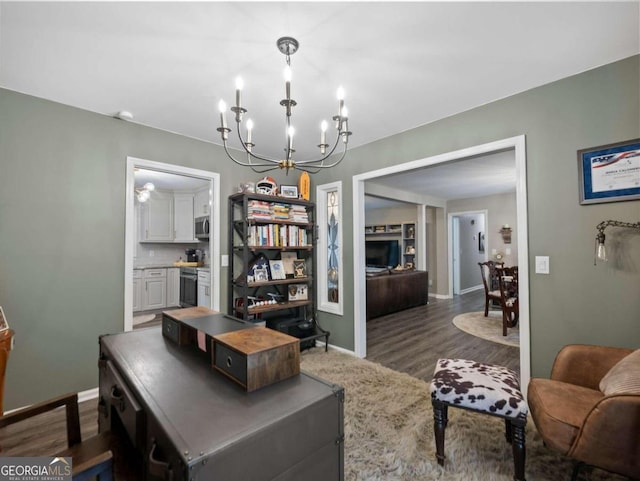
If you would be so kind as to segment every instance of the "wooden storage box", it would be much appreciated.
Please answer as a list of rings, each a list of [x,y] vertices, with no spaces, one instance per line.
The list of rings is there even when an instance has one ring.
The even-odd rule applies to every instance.
[[[202,306],[188,308],[176,309],[162,312],[162,335],[181,346],[196,344],[197,342],[194,331],[183,324],[183,321],[197,318],[213,316],[218,312]]]
[[[223,333],[212,337],[212,365],[217,370],[242,386],[249,392],[296,375],[300,373],[300,355],[299,340],[292,336],[264,327],[260,326],[255,328]]]

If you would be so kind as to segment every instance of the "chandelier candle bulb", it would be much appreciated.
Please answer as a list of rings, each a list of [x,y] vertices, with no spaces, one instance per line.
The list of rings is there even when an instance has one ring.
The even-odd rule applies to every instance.
[[[289,154],[288,156],[290,159],[291,153],[293,150],[293,138],[295,131],[295,129],[291,126],[290,126],[287,131],[288,135],[288,148]]]
[[[290,86],[292,77],[292,73],[291,69],[288,65],[284,70],[284,76],[286,84],[286,100],[291,100],[290,90]]]
[[[321,135],[320,146],[321,154],[325,154],[327,145],[326,142],[326,138],[327,122],[323,120],[321,123]]]
[[[226,119],[225,112],[226,114],[226,107],[227,109],[226,103],[222,100],[220,100],[219,105],[220,116],[221,122],[221,126],[224,130],[225,129],[227,128]]]
[[[251,144],[252,143],[252,139],[253,121],[250,119],[248,119],[246,124],[247,130],[247,145]],[[251,147],[252,146],[249,146],[249,150]]]
[[[343,108],[344,106],[344,100],[345,94],[344,87],[340,86],[337,91],[337,98],[339,102],[338,116],[340,116]]]
[[[244,86],[244,85],[243,81],[241,77],[237,77],[236,80],[236,106],[237,108],[241,108],[241,92]]]

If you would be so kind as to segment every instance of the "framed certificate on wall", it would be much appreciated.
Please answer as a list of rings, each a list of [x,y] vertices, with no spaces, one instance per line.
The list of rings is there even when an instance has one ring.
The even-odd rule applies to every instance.
[[[586,149],[578,150],[578,167],[580,175],[580,204],[592,204],[640,199],[640,139],[625,141]]]

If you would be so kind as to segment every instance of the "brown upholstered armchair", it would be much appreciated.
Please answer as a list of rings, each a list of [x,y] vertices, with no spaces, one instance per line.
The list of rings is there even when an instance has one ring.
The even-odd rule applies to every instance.
[[[579,345],[564,346],[556,357],[551,374],[551,379],[532,378],[528,388],[528,401],[531,414],[537,429],[547,446],[558,450],[567,456],[577,461],[572,479],[577,479],[580,467],[586,464],[636,479],[640,479],[640,390],[638,390],[640,378],[640,351],[614,347]]]

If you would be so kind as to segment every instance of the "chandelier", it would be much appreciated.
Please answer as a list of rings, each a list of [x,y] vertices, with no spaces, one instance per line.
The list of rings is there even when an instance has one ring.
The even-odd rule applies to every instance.
[[[235,104],[230,110],[235,113],[235,119],[238,139],[246,154],[246,160],[238,160],[229,151],[227,143],[231,129],[227,127],[226,116],[227,105],[222,99],[219,103],[220,117],[220,127],[216,130],[221,133],[221,137],[226,154],[231,160],[240,165],[250,167],[253,171],[261,173],[276,169],[284,169],[287,175],[290,169],[296,169],[312,173],[317,173],[322,169],[334,167],[342,161],[346,154],[349,136],[353,134],[348,130],[348,114],[347,109],[344,105],[344,90],[341,86],[337,91],[338,105],[338,112],[332,119],[335,125],[336,135],[335,140],[332,145],[327,143],[327,132],[328,124],[325,120],[321,124],[320,142],[317,146],[320,151],[320,157],[306,160],[294,160],[293,136],[295,132],[291,122],[292,110],[297,104],[291,97],[291,76],[290,57],[298,50],[299,44],[297,40],[291,37],[282,37],[276,41],[278,49],[286,56],[286,65],[284,73],[286,98],[280,101],[280,105],[285,108],[286,142],[284,159],[273,158],[255,153],[253,149],[256,145],[252,142],[253,128],[253,122],[248,118],[245,124],[246,130],[246,138],[242,134],[242,128],[243,116],[249,111],[241,105],[241,95],[243,87],[243,82],[241,78],[236,79],[236,92]],[[342,154],[336,161],[326,162],[334,153],[341,140],[343,145]]]

